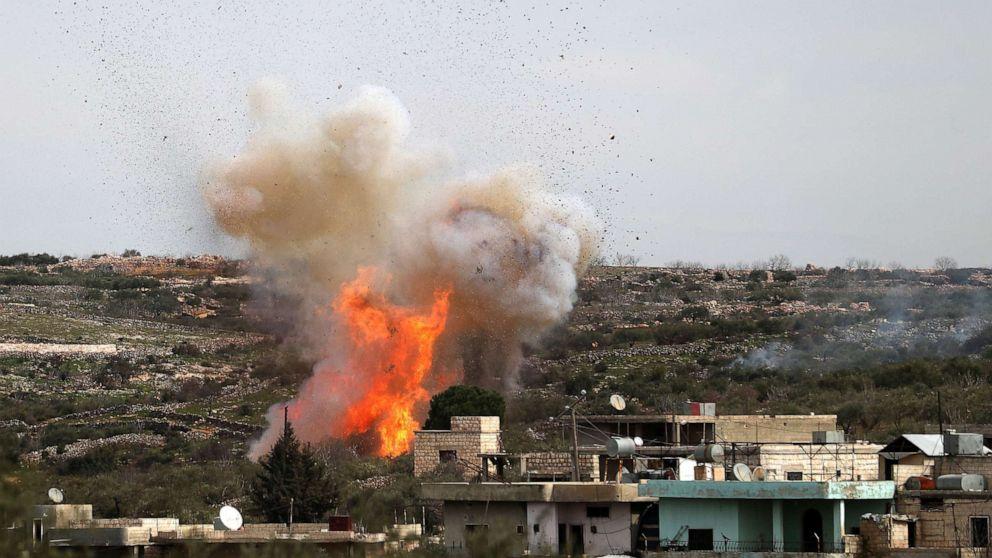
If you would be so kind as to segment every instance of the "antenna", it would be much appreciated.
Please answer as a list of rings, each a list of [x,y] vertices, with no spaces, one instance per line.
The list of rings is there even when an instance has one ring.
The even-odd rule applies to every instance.
[[[623,411],[626,407],[626,403],[623,397],[617,394],[610,395],[610,404],[615,410],[619,411]]]
[[[61,504],[64,500],[64,494],[62,490],[55,487],[53,487],[48,490],[47,495],[51,502],[55,504]]]
[[[226,504],[220,510],[218,520],[223,529],[233,531],[240,530],[243,524],[243,519],[241,513],[235,508]],[[217,524],[215,521],[215,529],[217,528]]]

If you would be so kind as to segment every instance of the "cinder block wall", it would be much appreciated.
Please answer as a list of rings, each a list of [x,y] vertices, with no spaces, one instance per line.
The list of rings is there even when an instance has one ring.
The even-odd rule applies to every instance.
[[[836,415],[724,415],[715,417],[715,426],[717,439],[726,442],[759,443],[811,442],[813,431],[823,431],[836,430]]]
[[[804,480],[827,481],[836,479],[836,471],[841,470],[840,480],[852,480],[852,468],[854,480],[879,480],[879,464],[877,452],[881,450],[883,446],[871,444],[766,444],[759,448],[759,465],[778,480],[785,480],[788,472],[801,472]]]
[[[537,452],[525,454],[521,457],[526,460],[525,473],[542,477],[554,477],[560,479],[568,479],[572,472],[572,455],[567,452]],[[587,454],[579,454],[579,469],[581,477],[598,480],[600,472],[598,456]]]
[[[497,453],[502,451],[499,417],[494,416],[488,417],[456,416],[451,419],[452,430],[427,430],[415,432],[414,445],[414,475],[421,476],[433,471],[441,464],[441,451],[453,451],[458,459],[481,466],[480,453]],[[475,470],[466,469],[465,476],[467,480],[472,478],[477,474]]]

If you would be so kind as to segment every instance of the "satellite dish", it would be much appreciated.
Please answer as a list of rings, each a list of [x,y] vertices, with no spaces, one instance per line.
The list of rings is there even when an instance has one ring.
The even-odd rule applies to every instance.
[[[236,531],[242,528],[243,522],[242,514],[235,508],[226,504],[219,510],[219,519],[224,528],[231,531]]]
[[[733,466],[732,471],[735,479],[739,481],[747,482],[751,482],[753,478],[751,470],[746,464],[742,463],[738,463]]]
[[[758,481],[765,481],[765,472],[762,467],[758,466],[752,470],[752,476],[753,480]]]
[[[48,490],[47,494],[49,499],[55,504],[61,504],[64,500],[64,495],[63,491],[55,487],[53,487]]]
[[[610,395],[610,404],[615,410],[619,411],[623,411],[626,407],[626,403],[623,397],[617,394]]]
[[[644,446],[644,442],[642,438],[636,435],[633,439],[635,446],[640,447]]]

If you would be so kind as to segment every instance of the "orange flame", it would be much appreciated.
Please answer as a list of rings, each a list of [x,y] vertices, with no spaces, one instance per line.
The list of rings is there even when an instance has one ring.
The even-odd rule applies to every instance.
[[[378,439],[377,455],[395,456],[409,451],[418,424],[414,417],[417,407],[427,402],[431,395],[424,385],[432,368],[436,341],[444,329],[448,314],[450,289],[435,291],[433,304],[429,312],[423,313],[393,304],[381,293],[372,291],[375,268],[359,268],[357,278],[343,285],[332,306],[347,326],[351,344],[348,364],[366,388],[362,396],[346,409],[335,429],[338,436],[376,431]]]

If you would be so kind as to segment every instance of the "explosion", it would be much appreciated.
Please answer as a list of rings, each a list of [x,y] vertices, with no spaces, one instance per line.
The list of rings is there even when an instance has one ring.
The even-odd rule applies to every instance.
[[[377,454],[385,456],[396,456],[409,450],[417,423],[413,415],[416,406],[429,400],[430,395],[423,385],[432,367],[436,341],[444,328],[448,312],[450,291],[435,291],[434,302],[429,313],[418,314],[411,310],[390,304],[381,294],[371,292],[370,286],[373,272],[370,268],[360,268],[357,279],[344,285],[334,304],[334,309],[347,325],[350,334],[352,351],[348,365],[349,369],[368,371],[367,388],[357,403],[347,408],[340,420],[329,420],[336,428],[335,435],[340,437],[375,430],[378,435]]]
[[[512,387],[525,344],[533,344],[572,310],[578,280],[595,254],[600,227],[590,210],[578,199],[550,192],[536,171],[523,167],[506,168],[490,175],[450,180],[444,156],[408,145],[409,115],[397,99],[384,88],[362,87],[351,101],[321,117],[291,109],[282,86],[264,83],[249,95],[252,114],[260,123],[240,155],[205,172],[204,194],[221,228],[247,241],[263,291],[281,301],[267,310],[289,317],[293,327],[289,339],[317,362],[311,376],[288,406],[296,431],[305,442],[363,434],[376,439],[375,453],[390,456],[406,452],[431,395],[459,380],[499,388]],[[251,458],[265,453],[279,435],[283,403],[268,410],[270,428],[251,446]]]

